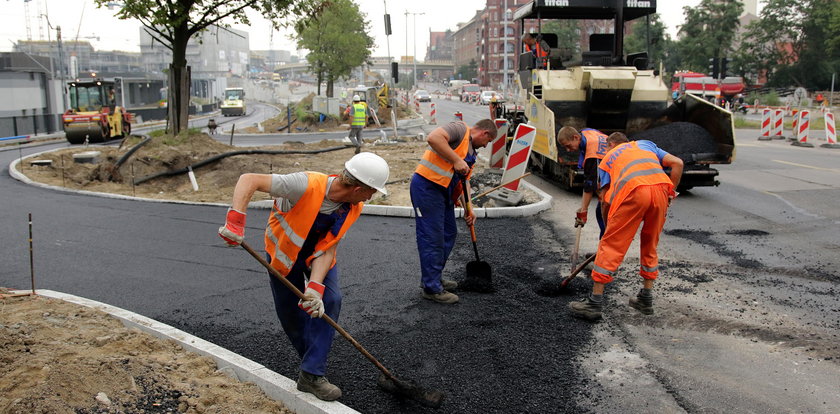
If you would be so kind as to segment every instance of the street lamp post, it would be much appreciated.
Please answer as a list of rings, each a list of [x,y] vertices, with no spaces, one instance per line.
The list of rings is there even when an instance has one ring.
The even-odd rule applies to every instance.
[[[510,11],[507,7],[507,0],[504,0],[504,9],[503,32],[503,92],[507,97],[508,93],[508,53],[507,48],[508,40],[507,36],[508,22]]]
[[[408,25],[407,21],[407,17],[409,14],[413,15],[413,41],[414,45],[413,58],[413,80],[415,88],[417,87],[417,78],[416,55],[416,15],[425,15],[424,12],[417,13],[413,12],[408,12],[406,9],[405,13],[406,17],[406,42],[408,37],[407,32],[407,27]],[[408,54],[408,49],[406,46],[406,54]]]

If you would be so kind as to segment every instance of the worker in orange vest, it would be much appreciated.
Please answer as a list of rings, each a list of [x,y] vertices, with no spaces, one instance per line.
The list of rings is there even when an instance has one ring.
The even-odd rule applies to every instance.
[[[539,35],[529,33],[525,33],[522,38],[525,52],[529,52],[533,55],[535,63],[530,66],[537,69],[545,69],[547,66],[547,61],[550,53],[550,49],[546,41],[539,38]]]
[[[459,297],[450,291],[457,287],[457,282],[442,279],[442,273],[450,253],[454,245],[457,231],[454,209],[455,203],[461,193],[462,179],[468,181],[477,157],[476,149],[485,147],[496,136],[497,128],[492,120],[484,119],[469,128],[465,122],[456,121],[437,128],[430,133],[427,139],[429,147],[425,152],[412,177],[410,185],[410,195],[415,214],[417,243],[421,268],[422,297],[444,305],[458,303]],[[470,225],[474,224],[476,216],[472,214],[465,218]]]
[[[266,256],[272,267],[303,292],[306,299],[300,299],[274,277],[270,278],[276,313],[286,334],[301,358],[297,389],[314,395],[321,400],[332,401],[341,397],[341,389],[325,379],[326,363],[335,333],[334,328],[321,318],[325,314],[338,321],[341,302],[338,267],[335,259],[338,244],[346,232],[360,215],[364,201],[369,200],[377,191],[387,194],[385,187],[389,174],[389,167],[385,160],[371,152],[362,152],[349,159],[340,175],[330,175],[314,172],[300,172],[288,174],[242,174],[235,187],[232,204],[227,213],[225,225],[219,228],[219,236],[232,247],[243,242],[247,207],[255,191],[267,193],[275,198],[265,233]]]
[[[578,167],[584,170],[584,181],[581,207],[576,212],[575,227],[583,227],[587,221],[589,205],[594,195],[597,200],[597,185],[598,167],[600,162],[609,149],[607,135],[595,129],[585,128],[578,132],[574,127],[564,126],[557,133],[557,143],[568,152],[579,151]],[[600,209],[600,200],[596,206],[596,217],[599,227],[599,238],[603,235],[605,227],[604,221]]]
[[[664,224],[667,210],[676,195],[675,189],[679,184],[683,168],[683,160],[659,148],[651,141],[643,140],[628,142],[624,134],[617,132],[609,136],[608,141],[611,148],[599,165],[599,175],[603,213],[607,218],[605,233],[600,240],[591,276],[593,283],[592,293],[581,301],[569,303],[569,307],[573,315],[591,321],[601,320],[604,289],[606,284],[611,283],[640,225],[640,273],[644,285],[637,295],[629,300],[630,306],[647,315],[653,314],[652,284],[658,275],[658,263],[657,246]],[[670,167],[669,174],[663,171]]]

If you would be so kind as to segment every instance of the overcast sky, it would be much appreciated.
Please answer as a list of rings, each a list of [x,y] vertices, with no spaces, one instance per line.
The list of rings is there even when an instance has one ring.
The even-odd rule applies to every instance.
[[[97,50],[121,50],[139,52],[139,22],[132,20],[120,20],[113,16],[117,10],[97,9],[93,0],[5,0],[0,13],[0,17],[4,23],[0,29],[0,51],[11,51],[14,42],[27,39],[27,20],[32,40],[45,40],[55,38],[55,31],[49,29],[45,19],[38,19],[39,14],[47,14],[52,27],[61,26],[63,40],[89,40]],[[419,60],[423,58],[428,44],[429,31],[443,31],[456,28],[457,23],[467,21],[486,4],[486,0],[427,0],[416,2],[389,0],[356,0],[369,22],[370,33],[377,41],[373,56],[387,56],[390,43],[390,56],[413,55],[415,50]],[[250,48],[256,50],[273,48],[293,51],[297,48],[286,33],[271,30],[270,25],[256,14],[252,14],[252,26],[234,25],[235,28],[249,32]],[[701,0],[659,0],[658,9],[672,36],[676,36],[676,29],[683,21],[683,6],[697,6]],[[386,6],[391,18],[393,34],[385,37],[384,16]],[[407,27],[405,11],[422,14],[408,16]],[[27,18],[25,3],[29,10]]]

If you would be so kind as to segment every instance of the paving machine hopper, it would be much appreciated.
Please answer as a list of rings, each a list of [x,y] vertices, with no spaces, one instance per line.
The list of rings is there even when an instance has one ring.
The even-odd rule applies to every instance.
[[[547,58],[538,58],[529,52],[519,54],[518,73],[514,78],[516,90],[512,105],[505,105],[505,116],[512,126],[511,134],[518,123],[524,122],[536,128],[537,133],[532,150],[531,168],[554,179],[566,188],[582,186],[584,173],[577,167],[579,154],[567,152],[557,145],[555,137],[560,127],[595,128],[607,134],[620,130],[633,139],[650,139],[663,149],[683,159],[686,165],[680,186],[683,190],[697,186],[718,185],[717,172],[711,165],[732,163],[735,154],[734,126],[730,112],[690,95],[686,95],[671,104],[669,97],[671,87],[663,81],[660,71],[650,68],[647,52],[623,54],[625,23],[656,13],[656,0],[533,0],[518,8],[513,17],[520,31],[536,26],[536,35],[547,43],[550,51]],[[554,19],[600,21],[612,21],[612,33],[595,33],[588,36],[586,50],[578,51],[575,47],[558,48],[557,34],[541,31],[546,20]]]
[[[131,130],[132,114],[125,111],[123,107],[117,105],[114,81],[94,77],[89,79],[79,79],[69,82],[68,86],[70,101],[70,108],[62,116],[63,127],[67,141],[73,144],[80,144],[86,142],[104,142],[113,138],[127,136]]]

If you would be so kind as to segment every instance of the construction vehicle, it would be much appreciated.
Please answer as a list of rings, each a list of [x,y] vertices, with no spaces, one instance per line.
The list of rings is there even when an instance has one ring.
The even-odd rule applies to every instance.
[[[504,112],[511,126],[511,135],[519,123],[527,123],[537,130],[531,153],[531,168],[567,188],[583,186],[583,171],[577,167],[579,154],[567,152],[556,144],[556,135],[561,127],[594,128],[608,134],[617,131],[624,132],[631,139],[649,139],[661,148],[683,159],[685,166],[680,188],[684,190],[697,186],[718,185],[717,172],[711,165],[732,163],[735,154],[734,127],[731,113],[692,95],[684,95],[669,106],[670,86],[663,81],[660,71],[649,68],[647,52],[623,54],[625,23],[656,13],[656,0],[636,1],[580,0],[568,1],[531,0],[517,9],[513,17],[521,32],[535,20],[539,37],[547,42],[550,48],[549,56],[541,61],[528,51],[518,56],[518,76],[514,76],[517,92]],[[545,19],[564,19],[609,20],[613,22],[613,33],[596,33],[589,35],[589,51],[578,52],[570,48],[558,49],[557,34],[539,32]]]
[[[123,107],[116,105],[115,80],[98,78],[93,73],[91,78],[81,79],[76,79],[68,83],[70,107],[62,116],[62,121],[66,139],[72,144],[104,142],[114,138],[128,136],[131,131],[132,114],[125,111]]]
[[[717,97],[728,101],[745,91],[745,85],[742,77],[736,76],[731,76],[725,77],[719,80],[705,74],[685,71],[674,73],[672,80],[671,91],[680,94],[690,94],[698,96],[713,103]]]
[[[226,88],[224,92],[224,99],[220,107],[223,116],[241,116],[246,114],[245,93],[244,88]]]
[[[351,90],[352,95],[358,95],[361,102],[365,102],[367,104],[371,114],[368,120],[368,125],[376,123],[375,115],[373,114],[378,112],[380,108],[388,107],[388,88],[387,84],[382,84],[382,86],[366,86],[361,84]]]

